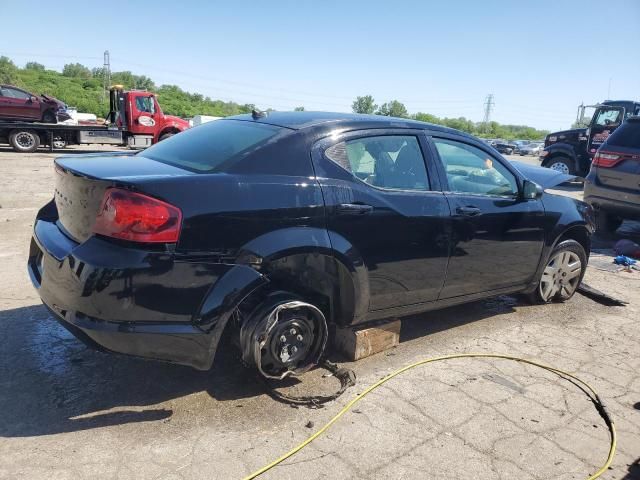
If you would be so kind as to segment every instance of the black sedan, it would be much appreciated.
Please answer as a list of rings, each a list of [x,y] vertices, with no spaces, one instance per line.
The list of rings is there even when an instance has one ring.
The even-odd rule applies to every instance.
[[[498,142],[493,145],[495,149],[499,152],[503,154],[509,155],[513,154],[517,149],[519,147],[515,144]]]
[[[302,373],[316,364],[327,348],[331,326],[361,324],[383,318],[412,314],[498,295],[521,292],[537,302],[565,301],[573,295],[585,272],[593,227],[591,208],[582,202],[544,192],[543,188],[563,182],[570,177],[551,170],[511,164],[480,140],[458,131],[421,122],[378,116],[304,112],[263,114],[256,112],[198,126],[137,154],[117,154],[62,157],[55,161],[55,196],[36,216],[27,270],[44,303],[64,326],[88,344],[105,350],[184,364],[203,370],[210,368],[221,338],[238,344],[244,360],[272,379]]]

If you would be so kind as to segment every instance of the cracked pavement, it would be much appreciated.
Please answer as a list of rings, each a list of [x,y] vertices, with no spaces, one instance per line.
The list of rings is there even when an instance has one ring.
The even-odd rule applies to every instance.
[[[38,208],[52,196],[52,154],[19,155],[0,147],[0,255],[3,265],[0,277],[0,448],[0,479],[237,479],[264,465],[307,438],[359,392],[388,373],[426,357],[465,352],[494,352],[534,359],[572,373],[591,384],[605,401],[618,429],[618,450],[612,467],[602,479],[640,479],[640,337],[639,314],[640,272],[626,273],[612,267],[608,241],[598,240],[585,281],[594,287],[631,303],[625,307],[606,307],[578,294],[567,304],[531,306],[509,296],[415,316],[403,322],[399,347],[346,366],[355,370],[359,382],[335,402],[322,409],[291,408],[268,397],[251,372],[239,366],[233,351],[223,351],[213,372],[197,372],[187,368],[98,353],[89,350],[50,319],[29,282],[25,266],[33,219]],[[368,395],[317,440],[261,478],[278,479],[426,478],[433,479],[584,479],[605,461],[609,443],[608,429],[591,403],[578,386],[533,366],[500,359],[458,359],[419,366],[400,375]],[[332,390],[337,383],[315,370],[287,388],[294,394]],[[638,241],[640,229],[636,224],[625,225],[625,233]]]

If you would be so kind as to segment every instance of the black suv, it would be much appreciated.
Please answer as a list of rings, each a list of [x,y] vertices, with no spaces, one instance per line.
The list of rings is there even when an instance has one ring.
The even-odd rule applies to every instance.
[[[378,116],[305,112],[261,114],[257,112],[196,126],[140,153],[58,157],[54,198],[37,214],[27,268],[42,300],[64,326],[91,345],[111,351],[186,364],[202,370],[211,367],[221,337],[239,345],[244,360],[271,378],[304,372],[318,362],[330,340],[331,326],[346,326],[453,305],[501,294],[525,292],[538,302],[565,301],[573,295],[585,271],[592,233],[591,208],[585,203],[543,192],[544,188],[571,178],[549,169],[509,163],[485,143],[459,131],[415,121]]]
[[[624,219],[640,219],[640,116],[629,117],[613,134],[611,134],[596,153],[585,183],[584,194],[585,201],[592,205],[595,209],[598,229],[607,232],[613,232],[619,227]]]

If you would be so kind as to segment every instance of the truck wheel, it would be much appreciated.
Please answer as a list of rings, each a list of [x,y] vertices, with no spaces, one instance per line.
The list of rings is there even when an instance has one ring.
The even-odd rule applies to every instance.
[[[159,137],[159,141],[162,141],[167,139],[175,135],[175,133],[169,132],[164,134]]]
[[[574,175],[576,172],[575,166],[573,161],[567,157],[561,156],[557,156],[549,160],[545,166],[548,168],[558,171],[562,173],[570,175]]]
[[[621,225],[623,221],[621,218],[606,212],[600,209],[596,214],[596,228],[597,232],[607,234],[611,234],[615,232]]]
[[[53,147],[56,149],[63,149],[65,148],[67,144],[65,140],[61,137],[60,136],[56,136],[53,140]]]
[[[57,118],[55,114],[55,113],[49,110],[50,111],[46,111],[43,115],[42,120],[45,123],[51,123],[56,124],[57,122]]]
[[[563,302],[569,300],[575,293],[584,275],[587,265],[587,258],[583,247],[576,240],[565,240],[557,245],[551,253],[534,292],[529,297],[532,303],[542,304],[553,302]]]
[[[30,153],[36,151],[40,144],[40,136],[33,130],[14,130],[10,133],[9,142],[15,151],[21,153]]]

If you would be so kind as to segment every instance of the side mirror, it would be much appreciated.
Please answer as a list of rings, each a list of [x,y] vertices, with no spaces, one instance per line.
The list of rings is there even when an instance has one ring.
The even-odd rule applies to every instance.
[[[537,199],[541,197],[543,193],[543,188],[536,183],[530,180],[524,180],[523,184],[522,197],[526,200]]]

